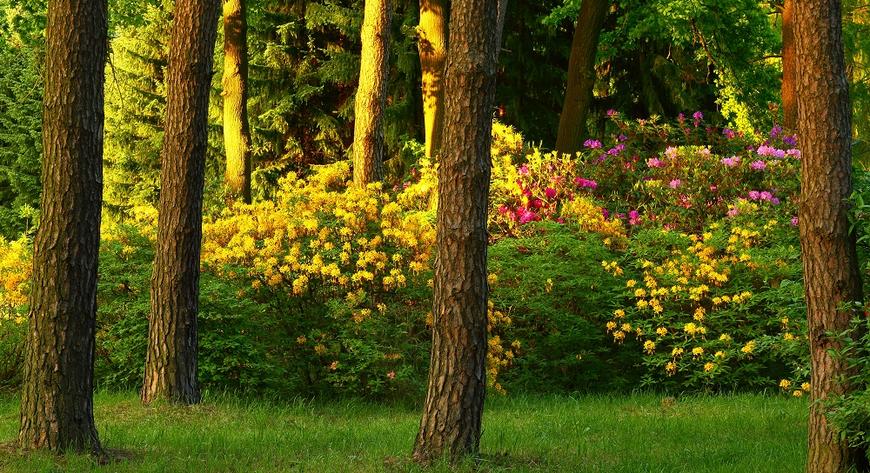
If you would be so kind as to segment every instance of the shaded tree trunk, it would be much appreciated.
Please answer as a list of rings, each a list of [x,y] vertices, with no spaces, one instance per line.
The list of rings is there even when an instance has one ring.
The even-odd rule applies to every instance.
[[[360,186],[383,179],[383,165],[385,150],[383,123],[386,104],[386,89],[388,77],[391,10],[389,0],[366,0],[361,35],[362,46],[359,84],[355,101],[355,114],[353,176],[355,185]]]
[[[50,0],[48,8],[46,42],[45,88],[43,110],[42,219],[35,239],[29,328],[27,333],[20,415],[19,446],[24,449],[72,450],[99,453],[101,448],[93,418],[93,372],[96,314],[96,285],[101,214],[104,106],[104,71],[107,48],[107,4],[105,0]]]
[[[443,84],[448,43],[447,28],[447,17],[448,11],[445,0],[420,0],[420,23],[418,27],[418,44],[422,74],[422,89],[424,109],[425,144],[425,153],[427,157],[434,158],[438,153],[440,148],[443,130],[444,96]]]
[[[157,248],[151,284],[151,305],[148,343],[142,399],[146,403],[159,399],[182,403],[197,403],[200,397],[197,381],[197,322],[202,222],[202,200],[204,181],[204,166],[207,143],[207,117],[217,23],[220,6],[219,0],[190,0],[176,2],[170,49],[169,68],[167,76],[167,105],[163,149],[161,157],[161,184]]]
[[[781,32],[782,40],[782,69],[783,75],[781,85],[781,95],[783,118],[783,126],[789,130],[797,130],[797,117],[796,74],[797,60],[795,52],[794,35],[794,20],[795,0],[784,0],[782,15],[782,28]]]
[[[497,47],[496,58],[497,62],[501,51],[501,46],[503,42],[503,35],[506,17],[507,9],[508,4],[509,0],[498,0],[498,10],[496,28],[496,43]]]
[[[813,473],[844,473],[848,471],[869,471],[865,454],[861,449],[850,448],[826,418],[823,401],[829,396],[847,392],[851,389],[843,378],[847,373],[847,360],[835,355],[830,351],[839,347],[838,341],[827,333],[838,333],[848,328],[856,311],[843,305],[863,300],[854,234],[850,234],[848,199],[851,192],[851,122],[847,82],[845,76],[840,4],[839,0],[804,0],[794,14],[795,25],[796,56],[801,58],[797,75],[798,105],[798,125],[802,151],[800,218],[800,231],[811,355],[812,400],[809,422],[807,471]]]
[[[233,198],[240,198],[247,203],[251,203],[251,140],[247,108],[248,94],[248,72],[247,27],[245,0],[223,0],[224,47],[224,69],[222,82],[223,88],[223,126],[226,161],[225,181]]]
[[[558,129],[556,148],[560,153],[574,153],[578,151],[586,134],[586,119],[593,100],[593,90],[595,83],[595,63],[600,33],[607,13],[608,0],[583,0],[576,25],[570,55],[566,93]]]
[[[490,145],[498,47],[496,43],[497,0],[454,0],[451,9],[451,36],[445,84],[445,127],[440,164],[438,189],[437,242],[434,284],[433,333],[427,398],[414,451],[415,461],[427,463],[446,454],[455,459],[478,452],[486,382],[487,327],[487,215],[491,168]]]

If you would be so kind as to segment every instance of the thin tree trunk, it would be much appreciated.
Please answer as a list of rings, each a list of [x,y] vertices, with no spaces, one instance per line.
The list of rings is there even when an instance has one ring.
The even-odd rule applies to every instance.
[[[383,164],[385,151],[383,123],[386,104],[386,89],[388,76],[391,8],[388,0],[365,0],[364,19],[361,34],[362,46],[359,84],[355,101],[355,114],[353,174],[355,185],[362,186],[383,179]]]
[[[420,0],[420,23],[418,29],[418,44],[422,74],[422,89],[424,109],[425,143],[425,153],[427,157],[433,158],[439,153],[443,131],[444,95],[443,84],[445,63],[447,58],[447,47],[448,43],[447,24],[448,11],[444,0]]]
[[[498,13],[496,27],[496,39],[497,49],[496,56],[497,62],[501,51],[501,46],[503,42],[503,35],[506,17],[507,9],[508,4],[509,0],[498,0]]]
[[[167,105],[163,149],[161,157],[161,184],[157,248],[151,284],[151,306],[148,343],[142,399],[146,403],[159,399],[182,403],[197,403],[200,397],[197,381],[197,324],[205,154],[207,146],[207,116],[218,14],[220,9],[219,0],[177,1],[170,45],[169,71],[167,77]]]
[[[72,450],[99,453],[101,448],[93,418],[93,370],[96,316],[96,288],[102,192],[104,73],[107,48],[107,4],[105,0],[50,0],[48,8],[46,42],[45,92],[43,106],[42,216],[35,243],[29,329],[27,333],[20,415],[19,446],[24,449]]]
[[[797,61],[795,50],[793,24],[794,20],[795,0],[784,0],[782,15],[782,28],[781,32],[782,40],[782,69],[783,75],[781,85],[781,96],[783,116],[783,126],[789,130],[797,130],[797,120],[796,73]]]
[[[600,33],[608,10],[608,0],[583,0],[577,21],[571,49],[566,93],[558,130],[556,148],[560,153],[574,153],[578,151],[586,134],[586,119],[593,100],[593,90],[595,83],[595,63]]]
[[[851,122],[847,82],[845,76],[840,4],[839,0],[804,0],[794,14],[795,24],[796,56],[801,58],[798,74],[798,125],[802,151],[800,230],[810,344],[812,399],[809,422],[807,471],[811,473],[844,473],[848,471],[869,471],[865,451],[849,447],[826,418],[824,400],[829,396],[848,392],[850,387],[843,378],[847,373],[846,361],[831,352],[840,345],[829,333],[839,333],[849,327],[851,318],[858,314],[853,308],[844,308],[845,304],[862,300],[860,274],[856,255],[855,236],[850,233],[848,198],[851,192]]]
[[[223,126],[226,161],[225,181],[230,192],[234,198],[240,198],[247,203],[251,203],[251,140],[247,108],[248,94],[248,72],[247,27],[245,0],[223,0],[224,45],[224,69],[222,82],[223,88]]]
[[[445,131],[442,148],[438,188],[437,243],[434,284],[434,320],[428,391],[414,453],[415,461],[427,463],[446,454],[455,459],[478,452],[486,382],[487,327],[487,214],[491,167],[490,146],[497,59],[496,29],[498,0],[454,0],[451,12],[451,41],[446,72]]]

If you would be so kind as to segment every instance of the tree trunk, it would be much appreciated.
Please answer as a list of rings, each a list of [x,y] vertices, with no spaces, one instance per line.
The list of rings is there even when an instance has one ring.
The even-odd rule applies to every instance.
[[[595,83],[595,63],[599,37],[608,9],[608,0],[583,0],[577,21],[571,49],[566,93],[558,129],[556,148],[560,153],[574,153],[579,151],[586,134],[586,120],[593,98],[593,90]]]
[[[386,105],[386,89],[388,77],[391,7],[388,0],[366,0],[361,35],[362,46],[359,84],[355,101],[355,114],[353,176],[355,185],[362,186],[383,179],[383,165],[385,150],[383,124]]]
[[[490,148],[498,47],[496,43],[497,0],[453,0],[451,14],[451,46],[449,50],[445,84],[445,131],[442,148],[438,187],[437,244],[434,284],[433,332],[428,391],[414,453],[415,461],[427,463],[446,454],[455,459],[478,452],[486,382],[487,327],[487,215],[491,165]]]
[[[498,58],[500,54],[501,50],[501,46],[503,41],[503,33],[505,24],[507,9],[508,4],[509,0],[498,0],[498,8],[496,28],[496,46],[497,44],[496,60],[498,63]]]
[[[826,419],[824,401],[828,396],[841,394],[851,390],[842,377],[847,374],[847,361],[830,353],[840,345],[828,332],[838,333],[849,327],[851,318],[858,312],[843,305],[863,300],[854,236],[850,231],[848,200],[851,190],[850,112],[847,81],[845,76],[840,4],[839,0],[803,0],[795,15],[796,56],[802,58],[798,66],[798,125],[802,151],[800,218],[800,231],[811,355],[811,379],[813,403],[810,410],[807,471],[811,473],[844,473],[854,468],[861,472],[868,471],[865,453],[859,449],[850,448]]]
[[[190,0],[177,2],[170,46],[169,68],[167,78],[167,103],[163,149],[161,157],[161,184],[157,247],[151,286],[151,306],[148,343],[142,399],[146,403],[159,399],[182,403],[197,403],[200,397],[197,381],[197,322],[202,222],[202,198],[204,182],[204,164],[207,145],[207,115],[220,0]]]
[[[223,127],[226,158],[226,168],[225,181],[233,198],[240,198],[246,203],[251,203],[251,140],[247,110],[248,90],[247,24],[245,4],[245,0],[223,0],[224,45],[224,69],[222,82],[223,88]]]
[[[783,116],[783,126],[788,130],[797,130],[797,119],[796,74],[797,60],[795,52],[793,21],[794,21],[794,0],[784,0],[782,15],[782,69],[781,96]]]
[[[101,448],[93,418],[93,373],[96,309],[96,286],[102,194],[104,71],[107,48],[107,4],[105,0],[50,0],[48,8],[46,42],[45,91],[43,106],[42,218],[35,240],[29,329],[27,333],[20,415],[19,446],[24,449],[72,450],[99,453]]]
[[[428,158],[434,158],[438,153],[440,148],[443,130],[444,96],[443,83],[447,53],[448,38],[447,33],[447,9],[445,0],[420,0],[420,23],[418,29],[418,44],[422,74],[422,89],[424,109],[425,143],[425,153]]]

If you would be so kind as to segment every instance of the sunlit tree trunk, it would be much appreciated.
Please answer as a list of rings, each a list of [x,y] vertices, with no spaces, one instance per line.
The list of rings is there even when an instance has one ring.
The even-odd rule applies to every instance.
[[[574,153],[579,150],[586,133],[586,119],[593,100],[593,90],[596,78],[594,69],[600,33],[607,13],[608,0],[583,0],[579,14],[572,43],[566,92],[558,130],[556,148],[560,153]]]
[[[425,143],[425,153],[427,157],[433,158],[438,153],[442,139],[444,104],[444,92],[443,87],[444,71],[447,55],[447,23],[448,11],[444,0],[420,0],[420,23],[418,29],[418,44],[422,74],[422,90],[424,109]]]
[[[197,327],[205,154],[207,146],[207,117],[216,33],[220,4],[219,0],[179,0],[176,4],[170,47],[169,66],[167,78],[167,103],[163,149],[161,157],[161,183],[157,248],[151,284],[151,305],[148,342],[142,400],[147,403],[159,399],[182,403],[197,403],[200,397],[197,381]]]
[[[361,35],[362,46],[360,75],[355,104],[355,123],[353,153],[353,176],[355,185],[362,186],[382,179],[385,149],[383,124],[386,105],[386,89],[388,77],[391,11],[389,0],[366,0]]]
[[[797,117],[796,74],[797,60],[795,52],[794,35],[794,20],[795,0],[784,0],[782,15],[782,28],[781,32],[782,40],[782,69],[783,75],[781,85],[781,96],[783,116],[783,126],[789,130],[797,130]]]
[[[223,128],[226,157],[226,167],[225,180],[232,197],[241,199],[248,204],[251,200],[251,140],[247,110],[248,90],[247,25],[245,0],[223,0],[224,49],[224,67],[222,83],[223,87]]]
[[[427,463],[446,454],[455,459],[478,452],[486,382],[487,327],[487,214],[491,167],[490,146],[497,59],[496,29],[498,0],[453,0],[450,20],[451,36],[445,84],[445,129],[440,160],[438,191],[437,242],[434,283],[433,332],[428,391],[414,453],[415,461]]]
[[[72,450],[99,453],[101,448],[93,418],[93,370],[96,316],[96,291],[102,192],[104,73],[107,48],[107,4],[105,0],[50,0],[48,7],[46,38],[45,89],[43,109],[42,217],[35,241],[29,328],[27,333],[20,412],[19,446],[24,449]]]
[[[850,447],[825,417],[824,399],[847,392],[851,388],[843,378],[847,373],[847,361],[831,352],[839,347],[839,342],[828,333],[838,333],[850,327],[850,319],[858,314],[853,303],[862,300],[862,293],[855,238],[850,232],[848,198],[851,192],[851,122],[847,81],[845,76],[841,21],[840,0],[801,0],[800,7],[795,9],[794,24],[797,57],[801,58],[797,75],[798,125],[802,153],[801,194],[799,212],[800,230],[811,357],[811,388],[813,402],[810,407],[807,472],[812,473],[844,473],[848,471],[869,471],[865,451]]]

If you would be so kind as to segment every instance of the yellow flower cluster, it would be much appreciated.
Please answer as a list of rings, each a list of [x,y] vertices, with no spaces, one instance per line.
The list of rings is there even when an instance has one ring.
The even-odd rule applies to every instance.
[[[31,249],[30,242],[24,238],[11,242],[7,242],[0,237],[0,324],[4,321],[11,321],[15,323],[22,323],[26,320],[20,309],[27,304],[31,271]]]
[[[498,381],[498,376],[503,369],[512,365],[516,353],[521,347],[521,343],[518,339],[511,342],[504,340],[498,332],[501,328],[512,325],[512,319],[506,314],[495,309],[491,300],[488,305],[488,323],[487,328],[490,335],[488,341],[487,368],[487,384],[494,389],[497,393],[505,394],[505,390]]]
[[[430,267],[436,231],[424,212],[407,211],[376,183],[362,189],[347,185],[350,174],[347,161],[319,167],[312,176],[302,180],[292,174],[282,180],[276,200],[234,205],[204,225],[202,262],[222,275],[231,276],[241,268],[253,279],[253,288],[284,288],[289,295],[302,298],[317,292],[328,297],[341,297],[353,308],[353,320],[360,322],[372,315],[374,294],[394,291],[407,286],[409,278],[417,277]]]
[[[606,220],[602,212],[600,206],[596,205],[591,199],[577,195],[575,198],[566,203],[562,209],[561,215],[566,221],[576,223],[585,231],[597,233],[605,237],[605,242],[620,243],[625,239],[626,234],[621,220],[617,219]]]

